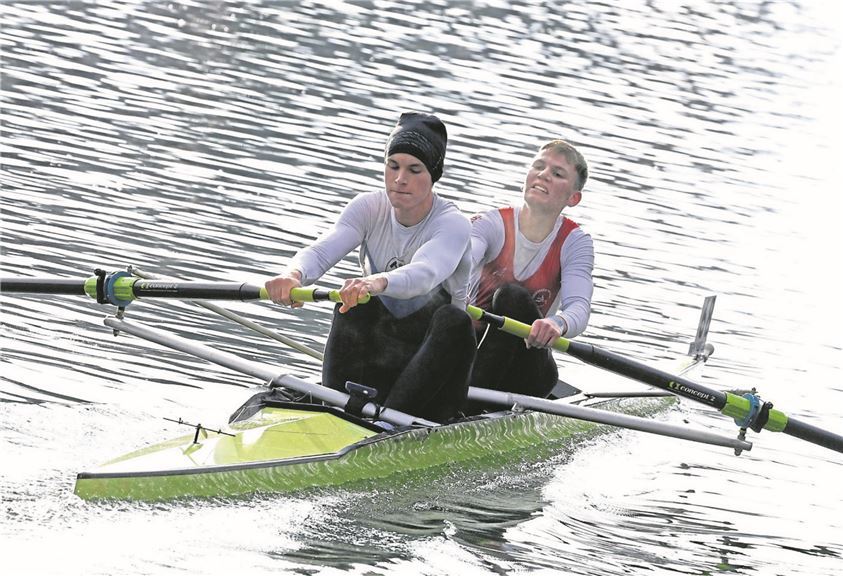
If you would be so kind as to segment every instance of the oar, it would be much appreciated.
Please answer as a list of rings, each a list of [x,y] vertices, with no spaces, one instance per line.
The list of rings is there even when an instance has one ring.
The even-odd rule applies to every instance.
[[[708,388],[677,375],[673,375],[593,345],[560,337],[553,344],[553,348],[591,364],[707,405],[734,419],[742,429],[750,428],[758,432],[763,429],[782,433],[843,453],[843,436],[834,433],[788,416],[768,403],[762,403],[754,393],[741,396]],[[468,306],[467,311],[473,319],[487,322],[505,332],[524,339],[529,335],[531,327],[524,323],[488,312],[474,306]]]
[[[77,295],[86,295],[95,299],[100,303],[109,303],[123,308],[136,299],[150,298],[201,300],[268,300],[269,296],[264,287],[241,282],[210,282],[155,280],[140,279],[124,271],[107,274],[98,271],[97,275],[83,279],[15,277],[9,278],[0,278],[0,293],[17,293]],[[313,302],[319,300],[341,301],[339,291],[304,287],[292,289],[291,296],[294,300],[302,302]],[[360,302],[368,300],[368,296]]]

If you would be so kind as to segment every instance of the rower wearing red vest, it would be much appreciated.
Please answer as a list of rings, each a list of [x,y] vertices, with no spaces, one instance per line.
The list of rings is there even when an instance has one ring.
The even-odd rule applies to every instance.
[[[500,331],[478,326],[479,347],[470,381],[472,386],[546,397],[557,383],[557,367],[549,346],[560,336],[571,338],[583,332],[588,324],[593,286],[592,274],[594,259],[593,240],[572,220],[562,215],[562,210],[579,204],[588,174],[587,164],[580,152],[564,140],[553,140],[543,145],[531,162],[524,183],[522,204],[488,211],[472,218],[472,274],[470,299],[477,307],[530,324],[532,329],[524,342]],[[464,408],[467,413],[476,413],[483,407],[472,403]]]

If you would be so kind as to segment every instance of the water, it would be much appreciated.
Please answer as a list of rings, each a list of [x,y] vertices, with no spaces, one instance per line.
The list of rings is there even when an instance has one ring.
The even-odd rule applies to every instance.
[[[383,141],[400,110],[427,108],[443,116],[451,133],[445,176],[436,189],[469,213],[516,199],[527,160],[542,141],[559,135],[579,143],[593,170],[583,201],[570,215],[594,235],[597,256],[594,313],[585,339],[655,365],[666,366],[687,349],[704,295],[719,294],[710,338],[717,349],[701,381],[720,389],[758,389],[788,414],[841,431],[841,285],[838,169],[841,144],[841,13],[831,2],[624,2],[554,3],[443,1],[432,4],[376,2],[6,2],[2,3],[2,275],[87,276],[96,268],[119,269],[130,263],[180,278],[261,281],[327,227],[350,197],[378,187]],[[102,307],[80,298],[3,296],[0,377],[0,567],[11,573],[49,574],[266,573],[317,574],[712,574],[837,574],[843,561],[839,455],[772,432],[755,437],[755,450],[736,459],[728,451],[633,433],[617,433],[502,470],[454,471],[384,483],[274,497],[164,504],[88,504],[71,495],[75,473],[123,452],[177,433],[164,416],[221,424],[257,382],[124,335],[116,339],[101,325]],[[307,357],[182,303],[138,303],[129,317],[315,378],[319,367]],[[292,312],[265,304],[236,304],[230,308],[320,349],[331,317],[325,305]],[[629,388],[635,385],[559,357],[565,378],[585,388]],[[664,419],[731,434],[733,427],[718,415],[685,402]],[[357,269],[349,258],[322,281],[332,287]]]

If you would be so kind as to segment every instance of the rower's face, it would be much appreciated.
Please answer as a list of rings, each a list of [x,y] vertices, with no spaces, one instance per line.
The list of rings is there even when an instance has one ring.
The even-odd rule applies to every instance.
[[[549,150],[542,150],[536,155],[528,169],[524,184],[524,200],[532,207],[549,211],[560,212],[566,207],[572,207],[579,203],[582,196],[581,192],[575,189],[577,174],[574,167],[563,154]]]
[[[424,164],[414,156],[404,153],[396,153],[386,158],[384,169],[384,185],[391,204],[399,215],[403,212],[408,212],[412,214],[419,212],[426,216],[432,202],[432,178]]]

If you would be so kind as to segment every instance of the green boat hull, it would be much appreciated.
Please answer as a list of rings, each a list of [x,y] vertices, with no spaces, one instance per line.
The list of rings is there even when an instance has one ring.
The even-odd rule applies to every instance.
[[[258,493],[284,493],[308,488],[338,486],[358,481],[378,479],[465,462],[493,464],[507,457],[546,453],[558,447],[560,441],[592,435],[600,426],[591,423],[538,412],[503,412],[432,428],[411,428],[383,431],[369,422],[352,417],[335,408],[283,402],[266,402],[248,417],[232,423],[222,431],[233,435],[206,431],[194,440],[194,433],[125,455],[103,465],[95,471],[78,473],[75,493],[84,500],[109,499],[153,501],[195,497],[232,497]],[[612,409],[639,415],[648,415],[665,408],[673,399],[614,401]]]

